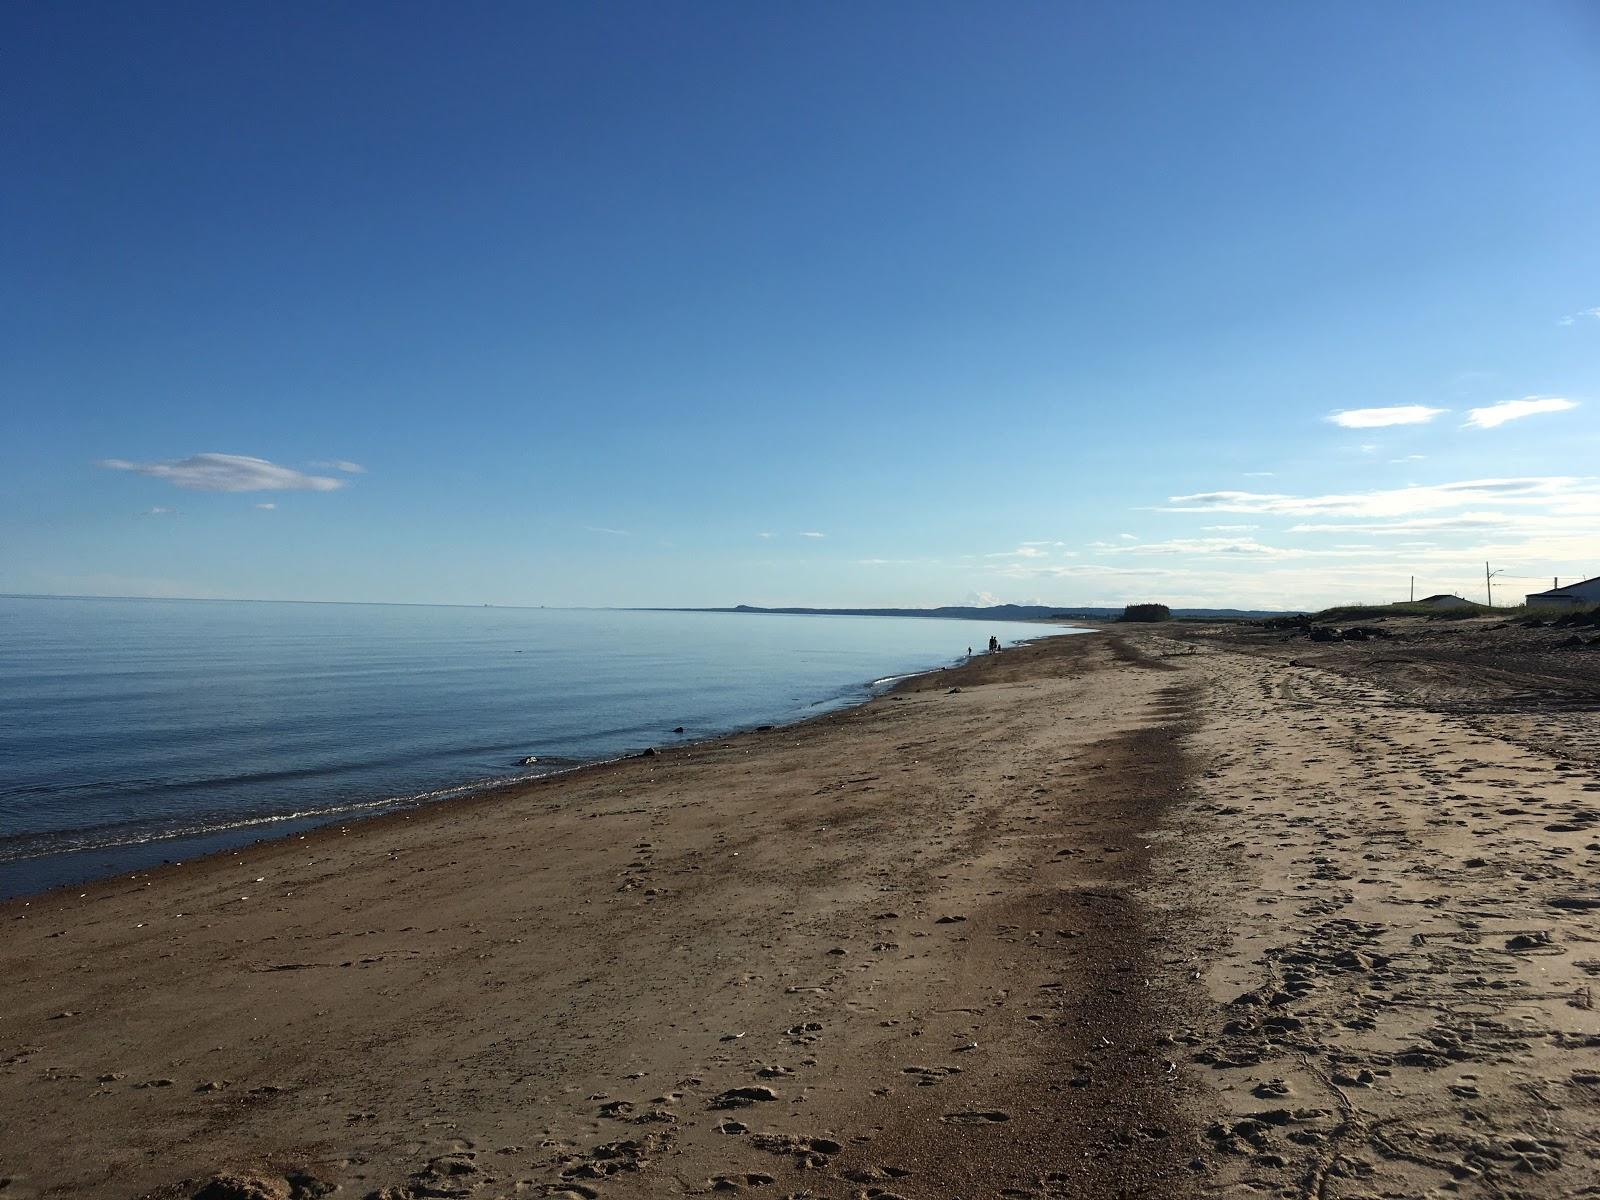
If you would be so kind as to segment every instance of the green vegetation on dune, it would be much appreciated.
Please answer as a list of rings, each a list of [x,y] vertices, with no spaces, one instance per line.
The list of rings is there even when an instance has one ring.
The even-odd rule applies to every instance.
[[[1298,622],[1322,624],[1337,624],[1400,617],[1421,617],[1431,620],[1453,621],[1490,617],[1505,620],[1531,619],[1559,623],[1565,618],[1584,618],[1600,612],[1600,605],[1570,608],[1544,606],[1531,608],[1525,604],[1510,606],[1490,606],[1478,604],[1463,608],[1434,608],[1418,603],[1402,602],[1388,605],[1349,605],[1332,607],[1298,618],[1277,618],[1275,623]]]
[[[1474,604],[1470,607],[1450,608],[1437,608],[1419,603],[1402,602],[1386,605],[1357,605],[1335,606],[1310,615],[1311,621],[1328,623],[1368,620],[1379,620],[1389,617],[1417,616],[1432,619],[1457,620],[1488,616],[1513,617],[1522,615],[1527,611],[1525,606],[1507,607],[1491,607]]]

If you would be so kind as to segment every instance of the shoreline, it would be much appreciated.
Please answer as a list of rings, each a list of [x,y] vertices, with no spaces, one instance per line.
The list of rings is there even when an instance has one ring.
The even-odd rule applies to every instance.
[[[1547,631],[1394,627],[1382,641],[1312,645],[1275,632],[1176,624],[1046,640],[913,680],[869,703],[799,724],[588,768],[488,802],[456,801],[258,845],[170,870],[1,906],[0,966],[10,1003],[0,1025],[0,1195],[7,1200],[303,1200],[308,1197],[606,1200],[719,1193],[917,1200],[1003,1194],[1042,1200],[1302,1194],[1342,1200],[1379,1195],[1559,1198],[1591,1186],[1600,1136],[1600,841],[1600,747],[1589,710],[1553,702],[1587,694],[1600,666]]]
[[[728,1154],[756,1156],[742,1174],[760,1178],[795,1158],[776,1132],[743,1142],[728,1129],[770,1127],[777,1109],[721,1097],[743,1085],[784,1096],[814,1148],[848,1141],[820,1132],[860,1121],[856,1058],[917,1056],[881,1066],[905,1104],[893,1142],[906,1162],[941,1153],[924,1135],[947,1127],[923,1102],[945,1103],[977,1136],[1021,1079],[1002,1085],[950,1039],[988,1005],[985,963],[1007,949],[989,934],[990,873],[961,866],[975,852],[1008,875],[1063,870],[1064,859],[1025,869],[1008,846],[1008,799],[963,800],[957,779],[1010,795],[1025,729],[1028,755],[1054,760],[1056,707],[1070,705],[1083,753],[1098,761],[1105,697],[1084,695],[1081,681],[1121,662],[1101,638],[1061,636],[907,680],[871,702],[793,725],[586,768],[491,798],[478,796],[263,843],[232,853],[0,906],[7,933],[0,950],[18,1017],[1,1028],[0,1123],[18,1134],[0,1157],[10,1196],[191,1196],[213,1172],[305,1169],[360,1196],[391,1186],[396,1196],[430,1194],[432,1173],[464,1171],[471,1154],[498,1180],[511,1168],[579,1197],[600,1178],[609,1194],[655,1194],[644,1170],[668,1151],[712,1179]],[[1091,897],[1071,919],[1114,987],[1123,981],[1113,964],[1139,948],[1123,917]],[[1148,685],[1139,673],[1117,722],[1140,724]],[[962,1195],[992,1168],[974,1157],[947,1178]],[[1143,852],[1110,809],[1095,824],[1139,856]],[[581,1097],[606,1092],[618,1100],[599,1121]],[[1018,1045],[993,1061],[1007,1078],[1025,1062]],[[611,1126],[629,1149],[591,1151]],[[913,1022],[929,1044],[896,1049]],[[482,1061],[485,1047],[526,1026],[500,1053]],[[1036,1121],[1019,1110],[1005,1114],[1016,1134]],[[846,1164],[853,1152],[801,1151]]]
[[[148,876],[167,867],[180,867],[254,846],[297,838],[330,826],[347,826],[396,815],[424,811],[437,806],[512,795],[545,781],[663,751],[709,745],[740,734],[787,729],[871,703],[906,683],[966,666],[960,659],[948,664],[851,685],[847,691],[807,707],[827,706],[823,711],[772,724],[737,726],[698,738],[583,762],[550,758],[563,764],[540,774],[511,779],[445,784],[419,795],[354,801],[336,811],[303,814],[266,814],[244,818],[236,825],[201,831],[153,835],[142,840],[72,848],[0,862],[0,870],[30,863],[40,863],[42,876],[60,876],[47,865],[92,859],[107,860],[86,872],[72,872],[43,886],[0,891],[0,915],[7,904],[41,898],[59,890],[80,889],[122,876]],[[1053,632],[1011,643],[1001,652],[1052,638],[1097,631],[1088,623],[1054,623]]]

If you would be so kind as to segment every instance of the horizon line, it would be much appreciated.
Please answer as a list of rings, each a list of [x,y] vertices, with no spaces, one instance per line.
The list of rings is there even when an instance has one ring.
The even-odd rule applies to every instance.
[[[715,612],[757,611],[781,615],[820,614],[865,614],[969,609],[979,611],[995,608],[1050,609],[1069,616],[1076,610],[1124,608],[1127,604],[1089,604],[1061,605],[1007,602],[988,605],[951,603],[919,606],[913,605],[884,606],[752,605],[747,604],[698,606],[670,605],[563,605],[365,600],[336,600],[182,596],[99,595],[71,593],[22,593],[0,592],[0,599],[56,599],[112,601],[329,605],[350,606],[492,608],[519,611]],[[1280,608],[1243,608],[1225,604],[1174,606],[1174,610],[1201,609],[1273,613],[1292,611]]]

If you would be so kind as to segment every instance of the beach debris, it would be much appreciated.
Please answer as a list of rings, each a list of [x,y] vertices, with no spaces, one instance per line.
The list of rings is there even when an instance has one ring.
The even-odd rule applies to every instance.
[[[540,761],[537,755],[530,755],[520,759],[521,765],[535,765]]]
[[[1574,895],[1560,895],[1549,898],[1546,902],[1549,906],[1569,910],[1588,910],[1600,908],[1600,898]]]
[[[1548,948],[1554,946],[1554,942],[1549,932],[1545,931],[1532,931],[1517,934],[1506,941],[1506,949],[1514,951],[1518,951]]]
[[[685,727],[681,725],[673,728],[672,733],[681,735],[685,733]]]
[[[763,1086],[746,1086],[729,1089],[714,1097],[709,1106],[715,1109],[745,1107],[757,1103],[777,1101],[778,1095],[772,1088]]]
[[[747,1172],[736,1175],[720,1175],[711,1177],[706,1183],[709,1190],[719,1192],[735,1192],[743,1190],[744,1186],[757,1187],[767,1186],[777,1182],[773,1176],[759,1172]]]

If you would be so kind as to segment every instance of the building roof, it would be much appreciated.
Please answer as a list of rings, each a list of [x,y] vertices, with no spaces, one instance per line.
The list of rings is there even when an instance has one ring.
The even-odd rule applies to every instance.
[[[1453,594],[1437,594],[1420,599],[1417,603],[1426,603],[1449,600],[1450,601],[1459,601],[1465,603],[1472,603],[1463,597]]]
[[[1529,594],[1535,596],[1550,596],[1554,597],[1567,595],[1583,587],[1600,584],[1600,575],[1573,584]]]

